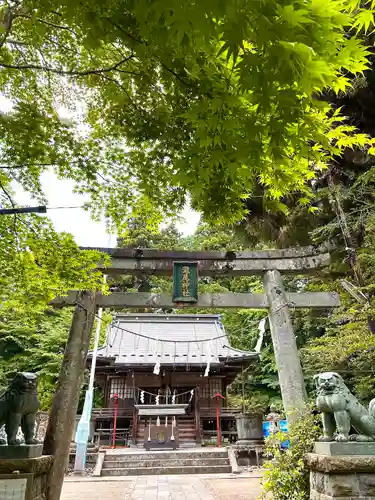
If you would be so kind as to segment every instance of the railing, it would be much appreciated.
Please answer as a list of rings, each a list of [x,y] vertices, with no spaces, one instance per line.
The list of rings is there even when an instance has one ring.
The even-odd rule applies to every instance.
[[[220,410],[220,415],[223,416],[232,416],[238,414],[242,412],[242,408],[238,407],[221,407]],[[207,415],[207,414],[211,415],[215,414],[216,410],[216,408],[213,404],[211,407],[200,407],[200,412],[201,416]]]
[[[109,419],[113,418],[114,414],[114,408],[103,408],[99,409],[92,409],[92,416],[95,418]],[[242,409],[239,407],[220,407],[220,416],[233,416],[242,412]],[[130,418],[133,416],[133,407],[119,407],[117,416],[121,418],[125,417]],[[201,416],[212,415],[216,413],[216,408],[213,404],[211,407],[205,406],[200,406],[200,412]],[[189,399],[187,397],[186,403],[189,403]],[[192,400],[191,404],[194,402]]]
[[[99,409],[93,409],[92,412],[92,417],[97,418],[95,419],[101,418],[106,419],[106,418],[110,419],[114,417],[114,408],[103,408]],[[117,416],[120,417],[131,417],[133,414],[133,408],[123,408],[119,407],[118,410]]]
[[[113,429],[98,429],[94,434],[94,443],[99,447],[102,445],[111,445],[113,440]],[[124,447],[129,445],[130,434],[131,430],[128,428],[117,428],[116,431],[116,446],[120,442]]]
[[[237,441],[237,431],[235,430],[228,430],[230,431],[221,430],[220,435],[221,433],[221,440],[222,442],[226,442],[233,443]],[[215,430],[203,430],[202,433],[202,441],[208,441],[213,442],[217,440],[217,431]]]

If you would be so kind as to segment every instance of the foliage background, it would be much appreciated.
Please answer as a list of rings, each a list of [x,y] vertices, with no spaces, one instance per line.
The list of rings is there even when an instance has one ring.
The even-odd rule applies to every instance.
[[[0,113],[0,204],[10,208],[15,206],[14,182],[18,183],[40,203],[46,202],[40,181],[41,174],[50,168],[61,178],[74,179],[77,192],[90,194],[88,207],[96,218],[104,214],[110,227],[118,229],[122,244],[159,248],[218,249],[264,248],[328,244],[333,257],[330,269],[308,278],[303,276],[285,280],[288,290],[334,289],[342,294],[342,307],[336,311],[294,311],[293,320],[308,385],[315,370],[336,369],[363,401],[374,396],[374,336],[367,325],[373,314],[375,250],[374,171],[375,81],[373,59],[373,6],[354,0],[269,1],[199,2],[110,0],[79,4],[66,0],[25,1],[0,4],[0,93],[11,101],[12,110]],[[67,311],[51,315],[45,308],[52,298],[74,288],[102,288],[101,277],[95,272],[98,252],[81,252],[68,234],[57,234],[46,219],[36,216],[0,216],[0,371],[2,384],[17,370],[27,366],[41,372],[46,394],[51,393],[70,320]],[[248,405],[266,407],[280,398],[270,335],[266,330],[261,363],[233,386],[233,398],[246,399]],[[219,311],[234,346],[251,349],[256,345],[258,320],[265,314],[257,311]],[[176,215],[188,200],[204,215],[195,235],[183,239],[172,225],[160,230],[160,223]],[[258,279],[231,279],[200,280],[200,290],[259,291]],[[169,290],[171,283],[163,278],[139,281],[127,277],[109,284],[113,289]],[[363,304],[343,291],[339,279],[345,278],[368,297]],[[49,407],[49,394],[42,405]]]

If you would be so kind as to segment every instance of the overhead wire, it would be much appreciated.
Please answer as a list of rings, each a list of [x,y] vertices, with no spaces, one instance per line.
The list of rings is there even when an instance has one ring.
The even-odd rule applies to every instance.
[[[121,327],[117,325],[112,321],[106,321],[102,319],[103,324],[104,322],[108,326],[116,326],[116,331],[121,331],[143,338],[156,342],[162,342],[175,344],[180,343],[187,344],[200,342],[199,343],[211,342],[211,341],[227,337],[227,334],[212,337],[198,340],[194,339],[195,340],[180,340],[162,339],[155,337],[150,336],[136,332],[126,328]],[[83,309],[89,314],[95,317],[99,316],[95,313],[91,312],[79,302],[75,302],[74,304],[79,307]],[[259,323],[258,318],[254,323],[254,325]]]
[[[68,209],[80,209],[84,208],[84,205],[75,206],[51,206],[53,207],[47,206],[46,209],[49,210]]]

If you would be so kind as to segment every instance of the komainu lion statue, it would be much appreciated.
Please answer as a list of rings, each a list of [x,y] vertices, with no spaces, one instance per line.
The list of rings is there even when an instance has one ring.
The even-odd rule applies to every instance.
[[[314,375],[314,380],[317,390],[317,394],[316,405],[318,410],[322,412],[323,432],[323,436],[319,439],[322,441],[337,441],[344,442],[349,440],[364,441],[371,441],[375,440],[375,398],[370,402],[368,410],[363,406],[349,390],[339,374],[332,372],[327,372]],[[352,427],[359,434],[348,437]]]
[[[8,445],[16,445],[20,444],[17,435],[19,427],[21,427],[26,445],[39,444],[34,433],[36,417],[40,404],[37,392],[37,375],[25,372],[16,375],[11,384],[0,397],[0,427],[5,425],[5,431]],[[4,439],[0,439],[0,445],[5,445],[6,443]]]

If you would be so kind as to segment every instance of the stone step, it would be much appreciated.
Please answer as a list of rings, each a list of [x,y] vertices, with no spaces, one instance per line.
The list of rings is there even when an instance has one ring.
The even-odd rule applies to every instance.
[[[161,475],[184,474],[208,474],[231,473],[231,467],[228,465],[221,465],[217,466],[187,466],[165,467],[151,467],[139,468],[117,469],[103,469],[101,474],[103,477],[114,476],[128,476],[151,475]]]
[[[119,453],[113,454],[107,453],[105,457],[105,462],[113,460],[118,461],[131,461],[154,460],[166,460],[177,459],[181,460],[188,459],[204,459],[208,458],[227,459],[229,453],[225,450],[218,450],[206,452],[204,451],[195,451],[191,452],[185,451],[165,451],[165,450],[146,452],[148,451],[131,453],[132,452],[124,453]]]
[[[179,442],[187,442],[187,441],[191,442],[195,442],[196,440],[196,439],[195,435],[191,435],[181,436],[180,434],[179,438]],[[145,441],[144,436],[137,436],[136,443],[144,443]]]
[[[184,459],[174,458],[176,459],[162,460],[158,459],[152,460],[126,460],[122,461],[114,460],[108,461],[107,459],[104,461],[103,468],[108,469],[152,468],[161,466],[166,467],[199,466],[224,466],[229,465],[229,459],[223,458],[196,458]]]
[[[183,449],[196,448],[197,446],[195,439],[188,439],[184,440],[180,440],[179,443],[179,449]],[[144,441],[145,440],[141,439],[136,441],[136,447],[140,449],[145,450]],[[171,446],[169,451],[174,451]]]
[[[96,444],[88,443],[87,446],[87,450],[94,451],[98,449],[97,445]],[[70,446],[70,450],[76,450],[77,445],[75,444],[77,443],[71,443]]]

